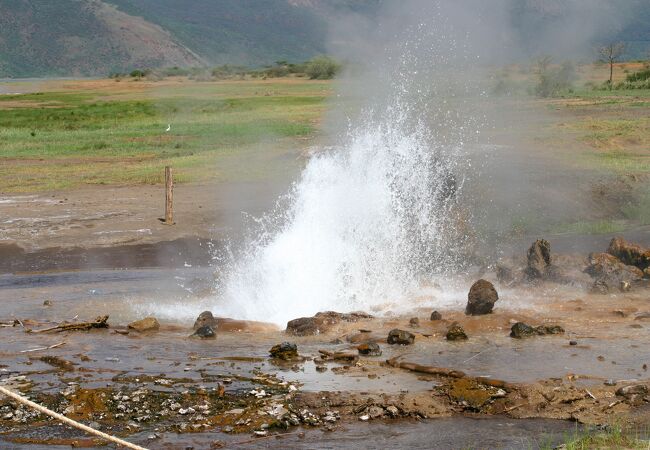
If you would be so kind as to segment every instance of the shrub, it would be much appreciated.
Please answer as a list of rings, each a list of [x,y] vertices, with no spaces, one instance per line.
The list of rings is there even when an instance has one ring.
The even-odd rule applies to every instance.
[[[626,81],[633,83],[633,82],[644,81],[650,79],[650,69],[646,69],[630,74],[629,73],[626,77]]]
[[[151,72],[148,70],[134,69],[129,73],[130,77],[135,78],[141,78],[146,76]]]
[[[574,81],[576,80],[576,74],[574,65],[569,61],[565,61],[558,67],[551,67],[548,59],[544,64],[540,63],[537,68],[538,82],[535,88],[535,95],[542,97],[553,97],[572,90]]]
[[[331,79],[339,72],[341,65],[328,56],[319,56],[314,58],[306,63],[305,72],[309,77],[311,79],[317,79],[322,80],[327,79]]]

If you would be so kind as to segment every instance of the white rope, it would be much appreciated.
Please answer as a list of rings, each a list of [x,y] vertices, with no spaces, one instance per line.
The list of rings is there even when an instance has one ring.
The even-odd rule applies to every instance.
[[[50,416],[73,427],[80,429],[88,433],[130,449],[139,450],[147,450],[146,448],[133,444],[118,438],[99,431],[80,423],[66,417],[29,400],[18,394],[0,385],[0,393],[5,395],[42,413]]]

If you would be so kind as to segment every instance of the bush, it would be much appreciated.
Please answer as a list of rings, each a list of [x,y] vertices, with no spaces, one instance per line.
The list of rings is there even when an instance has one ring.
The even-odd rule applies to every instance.
[[[574,65],[569,61],[564,62],[557,68],[551,67],[548,61],[544,64],[539,64],[537,70],[538,82],[535,88],[535,95],[542,97],[552,97],[560,95],[566,92],[571,92],[573,88],[573,83],[577,79]]]
[[[331,58],[327,56],[319,56],[314,58],[306,63],[305,72],[309,77],[311,79],[317,79],[321,80],[328,79],[332,79],[340,70],[340,64],[339,64]]]
[[[629,73],[626,77],[626,81],[633,83],[633,82],[644,81],[650,79],[650,69],[646,69],[630,74]]]
[[[141,78],[146,76],[151,72],[148,70],[134,69],[136,70],[133,70],[129,73],[130,77],[135,78]]]

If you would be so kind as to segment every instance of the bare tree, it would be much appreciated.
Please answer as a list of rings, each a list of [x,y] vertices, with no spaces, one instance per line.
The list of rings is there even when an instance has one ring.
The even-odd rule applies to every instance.
[[[613,77],[613,66],[616,61],[624,54],[625,50],[625,42],[618,42],[616,43],[611,43],[607,45],[600,47],[598,51],[601,61],[607,62],[610,68],[609,85],[610,90],[612,89]]]

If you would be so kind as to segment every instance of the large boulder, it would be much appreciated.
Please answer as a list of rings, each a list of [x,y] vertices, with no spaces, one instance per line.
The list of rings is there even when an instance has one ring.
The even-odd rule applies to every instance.
[[[492,312],[495,303],[498,299],[498,294],[492,283],[484,279],[480,279],[473,284],[468,294],[468,301],[465,313],[468,315],[479,315],[488,314]]]
[[[217,319],[213,315],[212,311],[204,311],[199,315],[194,324],[193,327],[194,330],[197,330],[202,327],[207,326],[217,330],[218,326]]]
[[[644,248],[636,244],[629,243],[621,237],[614,237],[611,241],[607,250],[607,253],[617,258],[626,265],[634,266],[642,270],[650,267],[650,248]]]
[[[539,239],[532,244],[527,253],[527,266],[525,270],[526,275],[529,280],[542,279],[546,277],[547,272],[551,266],[551,257],[550,244],[545,239]]]
[[[631,283],[639,280],[643,278],[643,272],[638,268],[634,266],[624,264],[621,260],[608,253],[591,253],[589,256],[589,264],[585,270],[585,272],[595,279],[592,292],[606,293],[620,288],[622,282]]]
[[[363,312],[341,313],[331,311],[317,313],[314,317],[305,317],[292,320],[288,322],[286,330],[287,333],[298,336],[315,335],[325,332],[335,325],[341,322],[356,322],[360,320],[372,318],[373,316]]]

